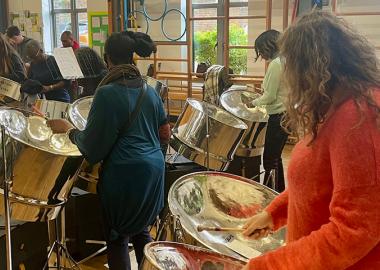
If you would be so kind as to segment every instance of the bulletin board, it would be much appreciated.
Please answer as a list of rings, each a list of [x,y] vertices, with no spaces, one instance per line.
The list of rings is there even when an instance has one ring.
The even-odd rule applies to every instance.
[[[12,13],[10,14],[11,24],[17,26],[20,30],[22,35],[32,38],[41,42],[43,41],[42,38],[42,28],[41,17],[39,13],[32,13],[27,10],[23,10],[25,11],[21,11],[18,13]]]
[[[89,13],[88,15],[89,21],[89,46],[93,48],[96,52],[98,52],[100,56],[103,56],[105,42],[108,36],[109,31],[108,18],[108,13],[106,12],[97,12],[93,13]]]

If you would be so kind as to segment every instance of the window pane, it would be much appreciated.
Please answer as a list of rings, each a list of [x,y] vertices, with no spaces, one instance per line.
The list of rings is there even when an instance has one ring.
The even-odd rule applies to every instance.
[[[61,46],[61,41],[60,39],[62,32],[67,31],[72,31],[71,13],[60,13],[55,15],[55,39],[57,46]]]
[[[75,1],[76,3],[76,8],[79,9],[86,9],[87,7],[87,0],[77,0]]]
[[[53,0],[53,5],[54,9],[71,9],[71,1],[69,0]]]
[[[217,20],[198,20],[193,22],[194,40],[194,63],[196,68],[199,63],[205,62],[209,64],[217,64]],[[217,16],[217,9],[213,8],[209,8],[205,9],[194,9],[194,17],[212,17]]]
[[[77,32],[79,36],[79,41],[81,46],[87,46],[89,45],[88,40],[88,24],[87,13],[79,13],[78,16],[78,27]]]
[[[229,52],[229,65],[231,69],[232,69],[234,74],[247,74],[248,68],[248,55],[249,51],[246,49],[230,49]]]

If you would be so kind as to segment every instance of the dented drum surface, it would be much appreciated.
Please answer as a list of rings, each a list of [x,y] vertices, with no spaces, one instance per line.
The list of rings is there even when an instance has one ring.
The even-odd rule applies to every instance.
[[[248,126],[247,130],[235,154],[238,156],[247,157],[258,156],[262,154],[265,141],[265,136],[268,118],[268,116],[264,107],[257,107],[249,108],[246,104],[261,96],[254,92],[235,89],[226,91],[220,96],[220,102],[223,108],[235,116],[243,120]]]
[[[169,191],[168,200],[170,211],[172,215],[178,218],[183,235],[184,242],[191,244],[200,244],[217,252],[241,259],[248,259],[277,248],[285,244],[285,228],[265,238],[255,241],[247,239],[239,232],[221,232],[207,231],[197,232],[197,225],[224,227],[230,227],[234,228],[243,226],[250,217],[260,212],[277,196],[276,192],[258,183],[242,177],[221,172],[198,172],[183,176],[174,183]]]
[[[144,251],[145,258],[141,269],[144,270],[219,270],[240,270],[245,264],[245,262],[225,255],[219,254],[210,250],[185,244],[170,242],[151,242],[145,246]]]
[[[46,119],[32,113],[20,110],[3,108],[5,109],[0,109],[0,123],[6,127],[6,157],[8,165],[7,176],[12,178],[12,184],[10,197],[12,204],[12,218],[24,221],[33,221],[53,219],[57,213],[57,208],[66,201],[70,193],[74,175],[77,168],[76,162],[81,155],[76,146],[72,144],[66,134],[53,134],[51,130],[46,124]],[[0,193],[3,194],[4,176],[4,169],[1,162],[0,175]],[[3,205],[3,199],[1,194],[0,199],[0,212],[4,212]],[[4,154],[0,151],[1,159]]]

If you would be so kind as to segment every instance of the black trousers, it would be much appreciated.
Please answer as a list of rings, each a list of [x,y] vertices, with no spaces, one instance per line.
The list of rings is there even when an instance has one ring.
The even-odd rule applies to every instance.
[[[133,245],[135,251],[136,259],[140,269],[144,256],[144,252],[143,252],[145,245],[153,241],[146,227],[142,232],[132,236],[121,236],[116,240],[107,242],[107,255],[109,267],[110,270],[130,270],[131,268],[128,246],[128,244],[130,241]]]
[[[276,191],[281,192],[285,189],[285,183],[283,167],[281,155],[286,142],[288,137],[288,133],[281,127],[281,120],[283,116],[283,113],[279,114],[274,114],[269,116],[268,124],[266,132],[264,149],[263,158],[263,164],[265,171],[264,182],[270,187],[275,189]],[[275,173],[274,188],[269,178],[271,170],[275,169]]]

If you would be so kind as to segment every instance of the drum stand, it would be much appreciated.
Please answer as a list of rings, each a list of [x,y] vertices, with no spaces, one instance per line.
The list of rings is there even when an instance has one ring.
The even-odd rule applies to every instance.
[[[61,226],[62,234],[61,238],[58,230],[59,226],[58,217],[53,221],[48,221],[48,226],[49,238],[54,230],[55,240],[51,246],[48,253],[47,260],[42,270],[49,269],[59,269],[57,270],[66,269],[80,269],[78,263],[72,258],[67,249],[64,243],[65,235],[65,218],[64,211],[62,211],[63,207],[62,205],[61,212]],[[49,266],[49,262],[55,249],[56,253],[56,266]],[[70,267],[67,267],[62,264],[61,258],[65,258],[65,264],[69,261]]]
[[[12,182],[7,173],[7,169],[6,148],[6,141],[5,137],[6,135],[6,130],[5,126],[1,125],[1,135],[2,151],[3,159],[4,181],[4,207],[5,223],[6,245],[6,257],[7,261],[6,264],[7,270],[12,270],[12,260],[11,239],[11,227],[10,222],[11,210],[9,196],[10,189]]]
[[[209,120],[208,107],[208,103],[204,103],[206,104],[206,165],[207,171],[210,171],[210,158],[209,143],[210,139],[209,128]]]

